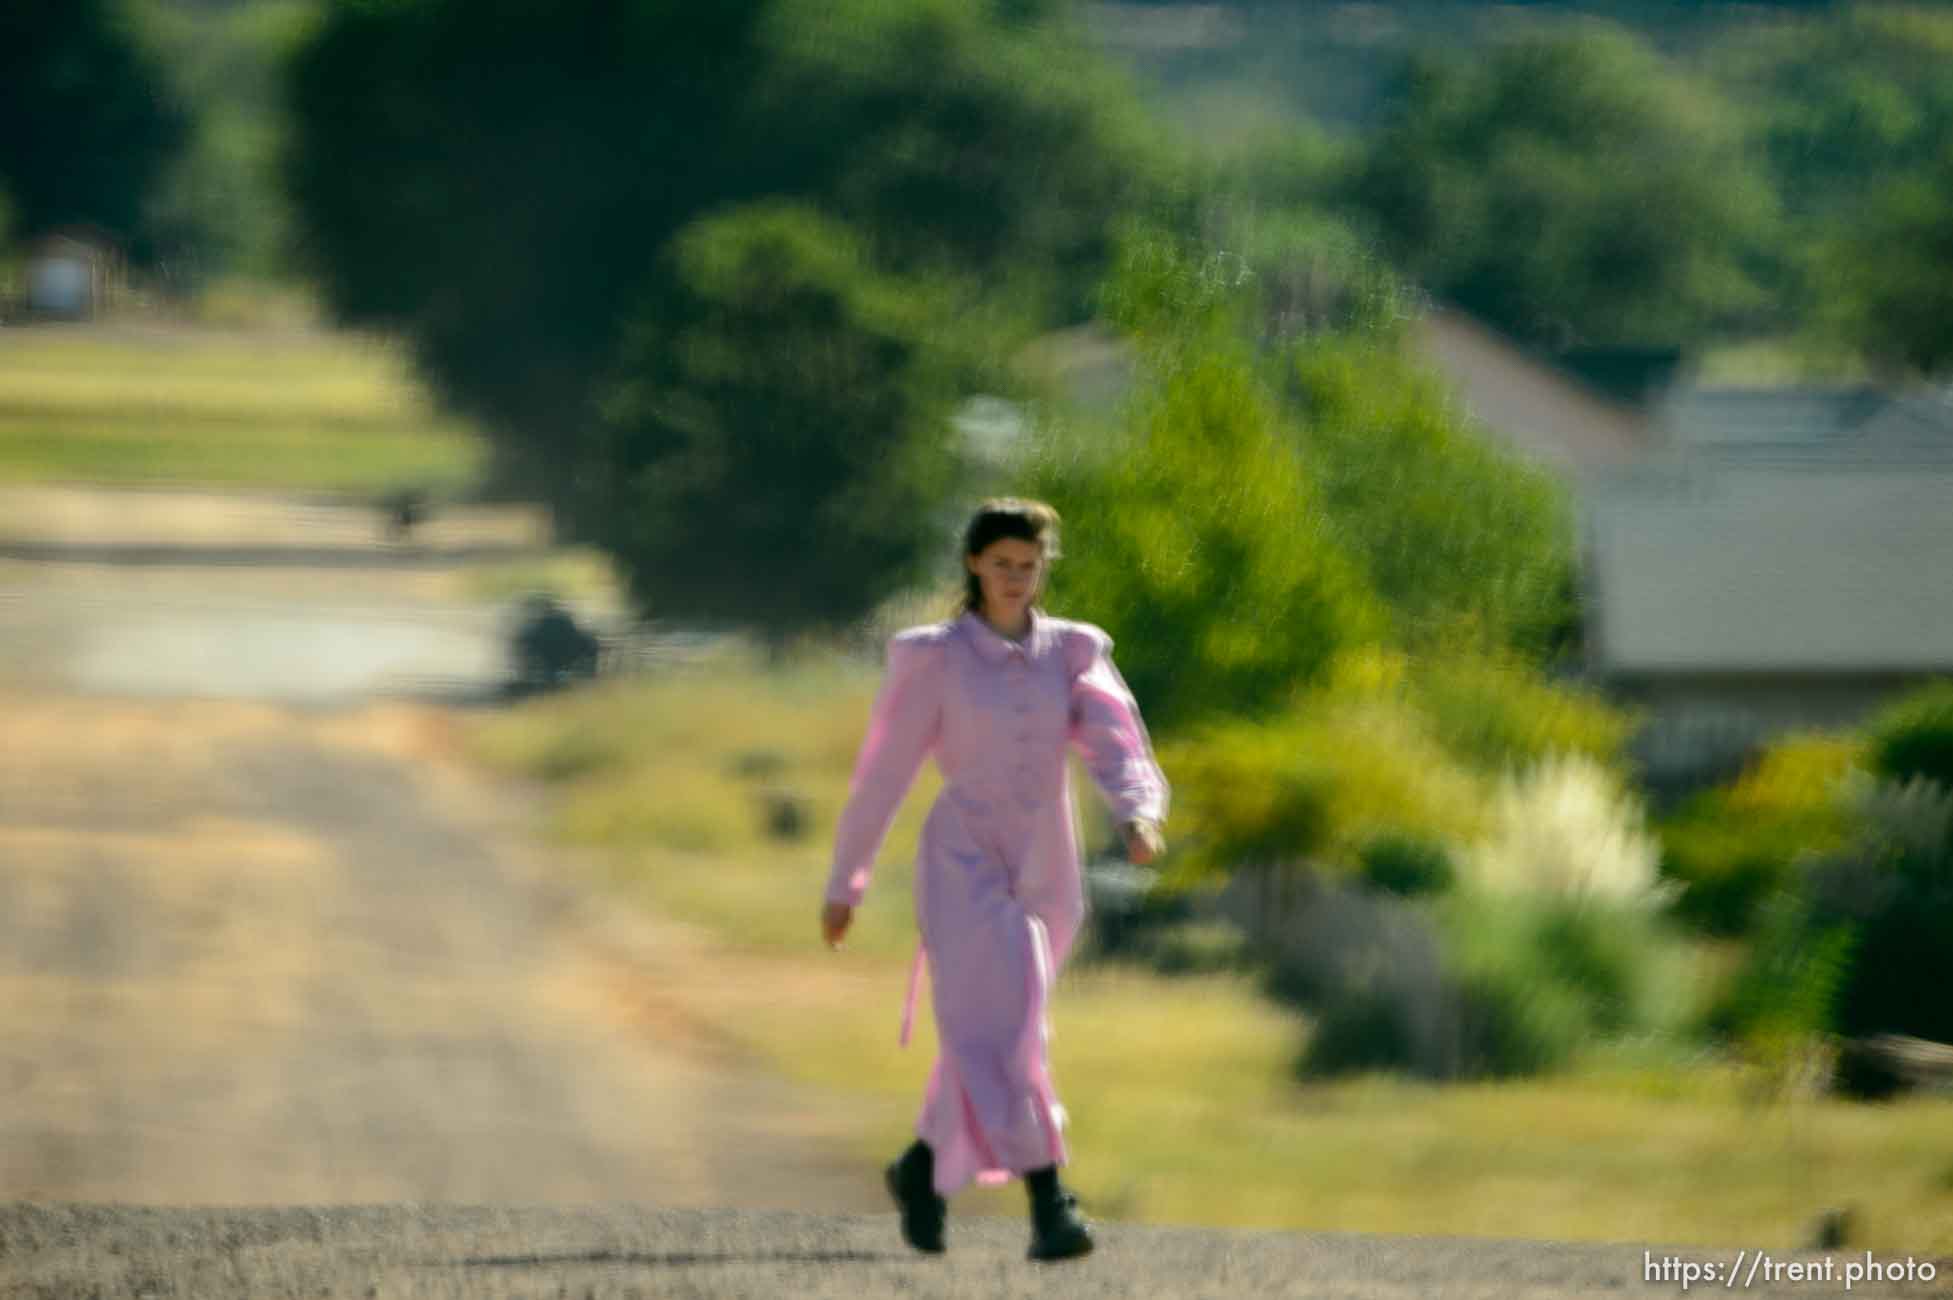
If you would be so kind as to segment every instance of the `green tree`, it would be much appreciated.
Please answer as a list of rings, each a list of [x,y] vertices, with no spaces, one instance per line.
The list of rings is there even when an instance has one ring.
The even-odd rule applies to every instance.
[[[18,226],[26,232],[69,223],[95,223],[132,242],[138,258],[151,253],[145,225],[146,207],[164,170],[185,141],[189,122],[120,5],[111,0],[12,0],[0,10],[0,179],[12,194]]]
[[[892,269],[967,277],[993,294],[1000,285],[1020,296],[1036,321],[1081,319],[1110,254],[1109,222],[1128,196],[1149,191],[1161,179],[1130,91],[1107,65],[1090,57],[1061,0],[786,0],[771,7],[762,30],[765,69],[755,88],[754,121],[764,133],[756,153],[779,177],[775,189],[809,198],[862,231],[878,264]]]
[[[1220,353],[1187,356],[1140,404],[1128,442],[1103,458],[1053,456],[1033,474],[1032,489],[1070,518],[1075,541],[1054,573],[1054,596],[1066,611],[1103,625],[1120,643],[1119,665],[1161,735],[1216,716],[1256,716],[1284,706],[1299,690],[1319,681],[1339,651],[1383,635],[1385,622],[1357,567],[1337,544],[1289,430],[1249,365]]]
[[[1820,328],[1874,361],[1882,369],[1913,377],[1943,374],[1953,363],[1953,150],[1935,164],[1900,175],[1875,188],[1861,206],[1844,214],[1819,253],[1816,280]]]
[[[973,320],[994,324],[999,357],[1013,335],[1055,315],[1077,314],[1104,252],[1104,223],[1138,178],[1136,133],[1055,5],[954,0],[729,0],[701,6],[669,0],[341,0],[295,60],[290,180],[302,245],[341,318],[402,331],[442,396],[483,423],[501,448],[509,477],[552,502],[570,533],[628,548],[647,537],[603,516],[620,505],[611,485],[671,456],[668,425],[636,417],[622,430],[603,411],[621,368],[652,365],[650,353],[625,341],[692,327],[702,288],[673,273],[673,241],[702,217],[762,201],[794,202],[850,229],[866,268],[928,283],[942,332],[965,333]],[[691,587],[664,589],[666,615],[727,612]],[[735,402],[733,389],[652,372],[646,383]],[[867,587],[901,567],[848,563],[837,570]],[[719,410],[697,428],[743,429],[746,415]],[[776,403],[798,392],[799,378],[769,371]],[[823,436],[851,439],[856,419],[836,416]],[[876,508],[906,512],[912,500],[898,493]],[[791,321],[774,333],[783,346],[805,322]],[[737,329],[769,337],[748,311]],[[879,409],[858,416],[863,427],[882,428]],[[626,568],[644,570],[640,557],[619,550]]]
[[[947,418],[948,376],[938,352],[925,343],[927,322],[910,288],[871,271],[850,231],[802,207],[764,203],[703,219],[675,239],[663,269],[672,282],[659,310],[629,336],[605,424],[616,491],[602,515],[601,542],[624,559],[632,590],[650,609],[758,629],[776,650],[799,630],[843,627],[871,612],[879,595],[914,580],[941,544],[935,511],[955,471],[946,441],[925,434]]]
[[[1156,232],[1129,230],[1104,296],[1109,314],[1142,345],[1144,377],[1121,431],[1109,438],[1052,436],[1027,474],[1029,490],[1053,503],[1071,523],[1067,556],[1053,572],[1053,597],[1065,611],[1101,624],[1119,641],[1119,665],[1162,736],[1220,717],[1264,717],[1322,678],[1339,651],[1387,635],[1386,615],[1334,533],[1276,389],[1265,382],[1244,339],[1257,309],[1245,266],[1237,259]]]
[[[1518,651],[1534,661],[1565,649],[1579,622],[1574,600],[1574,528],[1563,488],[1547,473],[1494,446],[1485,433],[1472,429],[1437,379],[1391,340],[1323,336],[1303,341],[1290,352],[1289,396],[1301,414],[1302,446],[1328,516],[1391,611],[1396,641],[1418,651]]]
[[[1931,165],[1953,128],[1953,15],[1925,7],[1843,6],[1797,21],[1742,25],[1702,53],[1701,66],[1748,112],[1751,132],[1783,198],[1784,211],[1793,221],[1824,220],[1852,210],[1868,191],[1893,177]]]
[[[742,88],[753,78],[756,0],[691,7],[521,0],[396,0],[337,4],[295,58],[291,91],[294,137],[287,170],[302,250],[341,320],[402,332],[443,397],[505,440],[542,442],[528,468],[558,472],[536,483],[556,495],[574,475],[594,423],[593,382],[611,363],[632,296],[664,241],[712,199],[738,199],[750,189],[733,144]]]
[[[144,27],[150,43],[165,56],[175,91],[194,111],[194,129],[182,154],[161,181],[151,217],[160,243],[173,250],[173,261],[193,278],[235,273],[266,280],[288,274],[289,212],[277,165],[288,134],[284,92],[286,63],[320,13],[320,0],[253,0],[224,7],[144,0]]]
[[[1731,115],[1707,89],[1681,76],[1638,39],[1608,27],[1589,26],[1571,33],[1528,36],[1481,57],[1428,55],[1414,62],[1389,118],[1350,187],[1353,199],[1375,224],[1395,260],[1416,278],[1524,339],[1554,343],[1691,342],[1762,304],[1751,272],[1770,232],[1773,196],[1745,158]]]

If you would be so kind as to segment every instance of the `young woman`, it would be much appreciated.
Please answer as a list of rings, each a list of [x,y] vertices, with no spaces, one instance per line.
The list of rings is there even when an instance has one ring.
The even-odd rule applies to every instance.
[[[925,757],[934,753],[945,782],[920,836],[914,893],[921,943],[910,978],[901,1039],[907,1041],[921,964],[926,960],[941,1045],[916,1127],[916,1141],[885,1174],[908,1244],[921,1251],[941,1252],[948,1197],[969,1182],[1024,1177],[1031,1196],[1031,1259],[1067,1259],[1092,1249],[1090,1229],[1056,1176],[1067,1157],[1063,1118],[1047,1065],[1046,1000],[1083,921],[1084,899],[1065,756],[1074,747],[1117,816],[1130,858],[1143,864],[1160,853],[1169,791],[1134,700],[1111,659],[1111,639],[1095,626],[1049,617],[1038,607],[1047,569],[1057,554],[1058,516],[1042,503],[1009,499],[986,502],[971,519],[965,536],[966,594],[960,618],[902,631],[889,642],[886,672],[839,825],[822,918],[825,941],[838,946],[864,893],[889,823]]]

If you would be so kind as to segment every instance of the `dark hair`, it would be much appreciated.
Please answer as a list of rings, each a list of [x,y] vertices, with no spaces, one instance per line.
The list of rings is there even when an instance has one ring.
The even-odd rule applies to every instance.
[[[977,556],[999,539],[1013,539],[1040,544],[1046,566],[1059,557],[1059,516],[1051,506],[1039,501],[1014,498],[997,498],[983,502],[971,519],[965,533],[964,552],[965,556]],[[977,613],[982,607],[981,580],[965,566],[965,588],[960,610]]]

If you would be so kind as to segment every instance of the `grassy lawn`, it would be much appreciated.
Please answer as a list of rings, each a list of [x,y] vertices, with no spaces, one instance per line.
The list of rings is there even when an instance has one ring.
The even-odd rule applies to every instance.
[[[323,332],[249,333],[187,326],[18,327],[0,331],[0,482],[80,482],[244,487],[368,493],[413,483],[446,493],[467,489],[483,470],[483,444],[467,426],[437,415],[398,351],[373,341]]]
[[[1073,1116],[1074,1180],[1097,1213],[1149,1222],[1783,1247],[1802,1244],[1821,1209],[1852,1206],[1860,1229],[1853,1247],[1920,1254],[1953,1252],[1953,1100],[1865,1106],[1830,1100],[1758,1102],[1739,1068],[1675,1048],[1621,1046],[1596,1053],[1576,1072],[1553,1080],[1437,1087],[1377,1075],[1330,1084],[1298,1082],[1291,1067],[1310,1029],[1304,1018],[1263,998],[1245,973],[1168,977],[1129,967],[1089,961],[1066,972],[1053,1012],[1053,1071]],[[911,1051],[895,1046],[899,1006],[913,934],[907,864],[936,779],[927,773],[901,813],[847,950],[831,955],[818,945],[815,922],[825,859],[875,685],[874,671],[839,659],[812,659],[774,675],[735,661],[534,703],[475,724],[470,745],[484,763],[553,784],[553,834],[599,850],[621,895],[704,927],[724,960],[714,977],[668,990],[790,1077],[855,1095],[862,1156],[886,1156],[905,1141],[934,1047],[925,994]],[[793,791],[811,814],[802,839],[774,839],[763,825],[768,787]],[[1009,1188],[970,1194],[956,1210],[1018,1213],[1021,1191]]]

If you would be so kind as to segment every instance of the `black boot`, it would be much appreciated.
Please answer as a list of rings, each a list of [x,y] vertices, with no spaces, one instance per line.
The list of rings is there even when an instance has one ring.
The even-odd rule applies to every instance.
[[[1031,1172],[1025,1177],[1030,1196],[1033,1234],[1028,1254],[1029,1260],[1054,1261],[1090,1254],[1095,1244],[1085,1217],[1078,1211],[1076,1198],[1059,1184],[1054,1166]]]
[[[927,1253],[944,1252],[944,1230],[947,1206],[945,1199],[936,1193],[933,1184],[933,1153],[926,1143],[918,1140],[885,1172],[886,1185],[901,1211],[901,1232],[906,1243],[916,1250]]]

